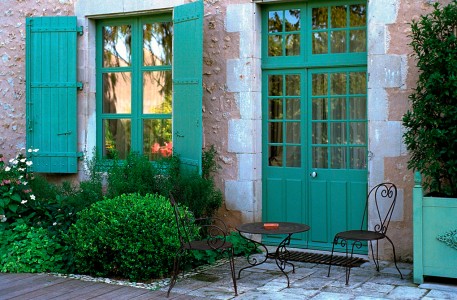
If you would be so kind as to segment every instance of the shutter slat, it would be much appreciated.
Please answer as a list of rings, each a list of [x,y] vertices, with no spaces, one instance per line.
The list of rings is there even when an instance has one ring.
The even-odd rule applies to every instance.
[[[82,86],[77,80],[77,35],[80,30],[77,25],[77,17],[33,17],[27,19],[26,51],[27,55],[26,59],[27,143],[28,148],[40,149],[38,152],[32,152],[33,172],[56,173],[77,173],[77,160],[81,155],[77,151],[77,89]]]

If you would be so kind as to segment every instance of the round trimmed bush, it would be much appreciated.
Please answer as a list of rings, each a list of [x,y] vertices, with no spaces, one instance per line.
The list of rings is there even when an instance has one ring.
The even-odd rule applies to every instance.
[[[135,281],[162,277],[168,274],[172,268],[174,255],[179,245],[173,211],[168,200],[162,196],[149,194],[142,196],[135,194],[125,194],[112,199],[105,199],[78,213],[78,220],[72,225],[67,236],[69,242],[72,246],[74,253],[74,262],[77,272],[95,276],[128,278]]]

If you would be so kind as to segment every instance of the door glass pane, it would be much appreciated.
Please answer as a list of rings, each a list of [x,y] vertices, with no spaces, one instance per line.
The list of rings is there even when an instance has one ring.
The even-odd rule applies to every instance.
[[[155,160],[162,157],[168,157],[172,155],[172,123],[170,119],[151,119],[143,121],[143,153],[147,155],[150,160]]]
[[[327,123],[321,122],[315,122],[317,123],[312,123],[312,144],[326,144],[328,143],[327,134]]]
[[[102,30],[103,40],[103,67],[123,67],[130,66],[131,62],[131,25],[121,25],[119,26],[104,26]]]
[[[143,114],[171,114],[172,110],[172,76],[171,71],[156,71],[152,72],[143,72]]]
[[[353,169],[365,169],[367,166],[367,152],[365,147],[350,147],[349,151],[350,155],[350,168]]]
[[[105,119],[103,122],[103,157],[110,159],[117,158],[122,159],[126,159],[130,152],[131,146],[131,121],[128,119],[115,119],[109,120]]]
[[[366,140],[367,133],[366,132],[366,123],[364,122],[351,122],[350,125],[350,138],[349,143],[352,144],[365,145],[367,141]]]
[[[282,17],[283,12],[281,11],[270,11],[269,14],[268,24],[269,32],[272,33],[278,32],[282,32],[282,23],[283,15]]]
[[[318,8],[313,8],[312,11],[312,28],[313,30],[320,29],[324,29],[328,28],[328,8],[326,7],[322,7]]]
[[[269,151],[268,156],[269,166],[282,166],[283,164],[283,147],[281,146],[269,146]]]
[[[171,22],[164,22],[160,23],[144,24],[143,27],[143,64],[147,66],[170,65],[172,61],[172,40],[173,28]]]
[[[286,75],[286,95],[289,96],[299,96],[300,94],[300,75]]]
[[[269,119],[275,120],[276,119],[282,119],[283,117],[283,111],[282,100],[280,99],[270,99],[269,102]]]
[[[268,55],[271,56],[281,56],[282,54],[282,36],[280,35],[270,35],[268,38]]]
[[[286,56],[296,56],[300,54],[300,35],[296,34],[288,34],[290,35],[286,35]]]
[[[111,113],[115,114],[124,113],[131,113],[131,74],[128,72],[117,72],[115,73],[105,73],[102,75],[103,87],[103,113]]]
[[[301,133],[300,128],[300,122],[287,122],[286,125],[286,143],[289,143],[298,144],[301,142],[300,133]]]
[[[283,76],[281,75],[270,75],[268,78],[268,95],[271,96],[282,96],[283,92],[282,87],[283,89]]]
[[[333,95],[345,95],[346,93],[346,81],[347,77],[345,73],[332,73],[331,76],[331,87],[330,94]]]
[[[346,52],[346,31],[332,31],[331,34],[331,53],[342,53]]]
[[[350,119],[353,120],[366,120],[367,118],[367,108],[366,97],[354,97],[349,99],[350,103]]]
[[[330,144],[345,144],[347,143],[346,132],[346,123],[342,123],[338,122],[339,123],[331,123],[331,130],[330,128],[331,135]]]
[[[296,31],[300,30],[300,10],[298,9],[292,9],[288,10],[285,10],[285,30],[288,31]]]
[[[362,52],[366,52],[366,31],[364,30],[351,30],[350,33],[350,47],[349,52],[353,53]]]
[[[347,26],[346,10],[347,6],[335,6],[331,7],[331,27],[334,28],[343,28]]]
[[[332,146],[330,156],[331,154],[331,164],[330,168],[335,169],[341,169],[346,168],[346,147],[333,147]]]
[[[312,167],[315,168],[328,168],[328,148],[326,147],[313,147],[312,150],[312,158],[313,156],[312,163]]]
[[[349,73],[349,84],[350,94],[366,94],[367,92],[367,87],[366,72],[353,72]]]
[[[301,165],[301,147],[299,146],[287,146],[286,149],[287,156],[286,159],[286,167],[300,167]]]
[[[328,112],[327,99],[325,98],[313,98],[312,101],[312,119],[315,120],[326,120],[328,117]]]
[[[334,120],[341,120],[346,119],[346,99],[344,98],[335,98],[331,99],[331,119]]]
[[[316,32],[312,33],[312,53],[315,54],[319,54],[328,53],[328,33],[326,32]]]
[[[327,78],[328,78],[327,74],[313,74],[312,77],[312,94],[313,96],[320,95],[327,95],[328,91],[327,90],[327,86],[328,82]]]
[[[282,143],[283,141],[283,123],[281,122],[269,122],[269,127],[268,125],[269,130],[268,134],[269,138],[270,139],[268,139],[270,143]]]
[[[366,5],[364,4],[359,4],[355,5],[351,5],[349,10],[350,14],[350,26],[352,27],[365,26],[366,24]]]
[[[291,120],[300,120],[301,117],[300,100],[299,98],[295,98],[293,99],[287,99],[286,102],[286,119]]]

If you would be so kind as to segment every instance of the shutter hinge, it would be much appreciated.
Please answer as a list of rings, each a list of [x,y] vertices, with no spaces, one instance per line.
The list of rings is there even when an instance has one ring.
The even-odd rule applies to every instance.
[[[82,36],[83,34],[83,26],[79,26],[78,28],[77,26],[77,32],[79,36]]]
[[[77,89],[81,91],[82,89],[83,91],[83,83],[81,82],[77,82],[76,85]]]
[[[76,152],[76,156],[79,160],[83,160],[84,156],[83,152]]]

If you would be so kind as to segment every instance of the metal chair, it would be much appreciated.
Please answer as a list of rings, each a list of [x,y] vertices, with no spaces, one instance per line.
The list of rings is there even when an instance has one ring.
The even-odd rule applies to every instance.
[[[213,217],[211,218],[203,218],[195,219],[195,222],[201,223],[202,233],[205,237],[197,240],[192,239],[189,231],[190,227],[188,219],[181,214],[177,204],[171,192],[169,195],[171,205],[174,211],[178,232],[180,246],[175,255],[172,278],[170,284],[167,295],[167,298],[176,282],[179,271],[179,266],[181,258],[187,251],[194,250],[210,250],[219,251],[227,253],[229,259],[234,290],[236,296],[238,295],[235,275],[234,254],[233,244],[226,240],[227,232],[227,228],[225,224],[221,219]]]
[[[392,241],[386,234],[395,206],[397,194],[397,189],[395,185],[391,183],[382,183],[372,188],[368,194],[360,230],[351,230],[337,233],[334,238],[328,273],[330,277],[330,273],[335,245],[339,243],[341,246],[346,248],[346,263],[345,267],[346,275],[346,284],[348,286],[351,267],[351,263],[353,256],[354,248],[361,249],[363,242],[369,242],[377,272],[379,271],[378,240],[386,239],[392,246],[395,266],[403,280],[403,277],[397,265],[394,245]],[[364,226],[367,219],[368,205],[371,198],[376,211],[376,215],[373,221],[374,225],[372,230],[363,230]],[[351,260],[348,260],[348,247],[351,243]],[[376,241],[376,257],[373,248],[373,242]]]

